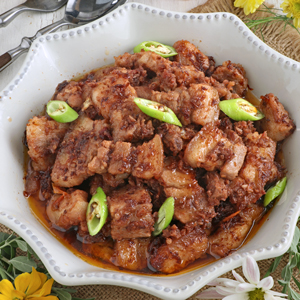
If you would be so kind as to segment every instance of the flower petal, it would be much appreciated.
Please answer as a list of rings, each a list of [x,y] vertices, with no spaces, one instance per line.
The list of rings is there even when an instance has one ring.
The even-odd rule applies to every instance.
[[[262,288],[264,291],[269,290],[273,287],[274,283],[273,277],[269,276],[265,278],[260,281],[257,285],[258,288]]]
[[[50,294],[51,293],[51,289],[54,281],[54,279],[50,278],[52,279],[47,280],[47,281],[40,290],[36,291],[35,294],[35,295],[42,296],[46,296]]]
[[[264,298],[264,300],[275,300],[275,298],[270,294],[265,293]]]
[[[225,296],[224,295],[220,295],[216,290],[216,288],[209,288],[205,290],[197,295],[196,298],[203,299],[221,299]]]
[[[41,286],[40,286],[41,288],[48,279],[47,275],[41,272],[37,272],[40,278],[41,282]]]
[[[245,283],[244,279],[234,270],[232,270],[232,273],[236,280],[241,283]]]
[[[16,277],[14,281],[15,286],[16,290],[21,292],[25,293],[30,283],[31,278],[30,274],[26,272],[26,273],[21,274]]]
[[[240,283],[236,281],[231,279],[225,278],[218,278],[214,280],[208,284],[206,285],[215,286],[235,287]]]
[[[27,290],[26,293],[28,296],[34,294],[41,286],[41,280],[39,275],[35,268],[32,268],[32,273],[30,275],[30,282]]]
[[[247,283],[242,283],[237,286],[235,291],[238,293],[242,293],[246,292],[246,293],[254,290],[256,287],[255,285]]]
[[[235,294],[224,297],[223,300],[248,300],[248,295],[247,293],[243,293],[241,294]]]
[[[232,288],[220,286],[216,286],[216,289],[218,293],[225,296],[230,295],[235,293],[235,288]]]
[[[247,256],[245,260],[243,262],[243,272],[246,278],[250,283],[254,284],[258,284],[260,279],[260,272],[257,264],[253,257],[249,256]]]
[[[12,284],[9,280],[5,279],[3,279],[0,283],[0,293],[5,296],[11,297],[11,293],[14,289],[13,285]]]
[[[8,296],[0,294],[0,300],[11,300],[12,298]]]
[[[272,294],[274,296],[286,297],[289,295],[281,293],[274,291],[266,291],[267,294]]]
[[[59,300],[59,298],[55,296],[51,296],[53,295],[44,297],[34,296],[30,296],[25,299],[31,299],[46,300]]]
[[[26,294],[24,292],[20,292],[20,291],[15,290],[13,291],[12,291],[11,295],[11,299],[21,299],[25,298],[26,300]]]

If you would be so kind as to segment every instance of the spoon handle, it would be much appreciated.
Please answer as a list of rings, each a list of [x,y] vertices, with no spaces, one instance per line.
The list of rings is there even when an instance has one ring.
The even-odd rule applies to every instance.
[[[23,5],[19,5],[11,9],[0,15],[0,27],[4,27],[10,23],[17,15],[26,10],[29,8]]]
[[[37,32],[33,37],[23,37],[19,46],[15,48],[8,51],[2,55],[0,57],[0,72],[13,62],[20,56],[28,51],[32,43],[38,38],[42,35],[48,33],[55,31],[59,28],[65,25],[75,25],[63,19],[62,19],[39,30]]]

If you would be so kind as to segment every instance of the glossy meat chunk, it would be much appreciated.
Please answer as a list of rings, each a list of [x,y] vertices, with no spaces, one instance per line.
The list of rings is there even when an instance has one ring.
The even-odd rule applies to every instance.
[[[28,154],[32,160],[32,166],[34,170],[39,171],[45,171],[53,165],[57,151],[57,149],[65,134],[69,126],[68,124],[60,123],[57,122],[44,116],[40,117],[34,117],[28,121],[26,128],[26,134],[27,144],[29,149]]]
[[[195,168],[203,168],[209,171],[213,171],[222,167],[225,161],[232,158],[233,155],[232,144],[227,138],[223,131],[213,124],[208,124],[201,129],[194,138],[190,141],[185,150],[184,155],[184,161],[192,167]]]
[[[248,134],[245,140],[245,144],[247,147],[247,153],[244,164],[239,173],[239,176],[234,179],[231,184],[232,193],[230,196],[230,201],[236,205],[240,209],[245,207],[251,203],[255,203],[259,198],[265,194],[264,187],[271,176],[273,163],[276,149],[276,143],[268,137],[266,132],[260,135],[256,132],[252,134]]]
[[[239,248],[245,239],[255,220],[261,215],[263,211],[263,207],[255,204],[253,204],[245,209],[241,211],[238,215],[227,221],[221,222],[220,226],[217,231],[208,237],[209,243],[209,252],[214,256],[223,257],[229,254],[233,250]]]
[[[151,199],[148,192],[145,189],[128,185],[118,190],[113,191],[109,197],[107,198],[108,202],[109,211],[112,218],[111,227],[111,234],[112,238],[117,240],[134,238],[145,237],[150,237],[153,229],[154,220],[152,216],[152,206]]]
[[[143,143],[143,145],[137,147],[137,155],[136,162],[133,167],[132,175],[136,177],[144,179],[157,178],[161,175],[163,168],[163,146],[161,138],[159,135],[155,135],[155,136],[151,141]]]
[[[259,107],[266,117],[259,121],[261,130],[263,131],[267,131],[268,136],[276,142],[282,141],[293,133],[296,127],[293,121],[290,117],[288,112],[286,111],[284,107],[273,94],[268,94],[261,97],[261,101]]]
[[[115,265],[131,270],[141,270],[146,268],[147,264],[148,246],[150,242],[150,238],[136,238],[134,239],[124,239],[115,242],[114,251],[114,255]]]
[[[100,145],[102,140],[110,136],[109,125],[103,120],[98,120],[94,121],[85,116],[81,116],[72,124],[63,141],[60,146],[53,168],[51,175],[51,179],[57,186],[66,187],[70,187],[77,186],[94,173],[89,170],[88,165],[97,153],[97,150]]]
[[[150,257],[150,263],[152,267],[161,272],[169,274],[176,272],[182,269],[190,263],[204,255],[208,247],[208,240],[205,232],[198,226],[191,229],[190,228],[181,230],[180,237],[170,237],[165,240],[162,244],[157,247],[153,248]]]
[[[195,67],[197,69],[201,71],[205,72],[210,66],[209,58],[205,55],[194,45],[188,41],[184,40],[181,40],[176,42],[173,46],[178,54],[178,55],[175,56],[175,60],[183,65],[191,65]]]
[[[183,88],[179,88],[174,91],[166,92],[153,92],[151,100],[165,105],[174,111],[183,125],[187,125],[191,123],[199,124],[203,126],[211,122],[216,122],[218,119],[220,110],[219,107],[219,97],[217,91],[212,87],[206,84],[192,84],[189,89]]]
[[[225,180],[221,177],[219,173],[215,171],[216,172],[207,172],[206,176],[205,177],[207,185],[206,187],[207,191],[208,201],[210,205],[214,206],[219,205],[220,201],[225,201],[228,197],[230,193],[229,184],[229,180]]]
[[[243,67],[239,64],[231,63],[231,61],[225,61],[222,65],[217,67],[212,75],[212,77],[222,83],[225,81],[229,82],[227,81],[233,82],[235,83],[232,89],[233,92],[241,97],[244,96],[248,88],[248,80],[246,77],[246,73]]]
[[[244,162],[245,157],[247,152],[247,148],[244,144],[241,137],[239,137],[237,133],[236,133],[232,130],[227,129],[225,131],[229,140],[232,142],[232,148],[233,154],[232,158],[228,159],[220,169],[220,176],[227,179],[232,180],[237,177],[240,170]]]
[[[82,224],[86,222],[86,212],[88,204],[87,200],[88,194],[81,190],[70,190],[69,192],[65,192],[61,191],[61,194],[54,194],[51,198],[47,206],[46,212],[48,217],[51,222],[57,226],[67,230],[73,226],[77,226]]]
[[[185,224],[196,220],[200,224],[208,224],[214,216],[214,207],[208,204],[206,192],[202,187],[200,187],[197,181],[195,172],[192,168],[183,166],[181,162],[171,157],[165,158],[163,172],[159,180],[160,184],[163,186],[166,197],[174,197],[175,203],[174,218]]]

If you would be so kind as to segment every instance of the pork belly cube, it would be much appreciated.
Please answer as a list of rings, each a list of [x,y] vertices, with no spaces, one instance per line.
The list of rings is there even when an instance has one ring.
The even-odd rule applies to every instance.
[[[196,221],[200,224],[209,223],[215,215],[213,206],[209,205],[207,201],[207,196],[205,190],[201,187],[199,185],[197,181],[195,172],[192,168],[184,166],[181,161],[179,161],[172,157],[165,158],[163,172],[158,182],[163,186],[166,197],[174,197],[175,202],[174,217],[182,223],[187,223]]]
[[[88,169],[92,172],[94,173],[101,174],[106,173],[108,169],[110,159],[111,149],[113,145],[113,141],[102,141],[101,145],[100,146],[97,151],[97,154],[91,161],[88,165]]]
[[[117,142],[111,155],[111,158],[109,166],[108,171],[110,174],[115,175],[126,173],[130,174],[132,169],[132,153],[133,149],[131,145],[131,143],[121,142]]]
[[[219,99],[219,95],[216,89],[211,86],[207,84],[192,84],[188,91],[190,96],[190,103],[192,107],[191,112],[191,122],[197,124],[204,126],[205,125],[212,122],[216,122],[218,120],[220,111],[219,104],[220,100]],[[185,103],[183,101],[182,105],[183,109],[185,107]]]
[[[235,132],[232,130],[227,129],[226,132],[227,136],[232,143],[232,146],[233,154],[232,158],[228,159],[220,169],[220,176],[223,178],[231,180],[232,180],[239,175],[238,174],[244,162],[245,157],[247,152],[247,148],[244,144],[241,137]]]
[[[131,270],[141,270],[147,268],[147,262],[148,246],[150,242],[150,238],[136,238],[134,239],[123,239],[115,242],[114,249],[114,264],[123,268]]]
[[[164,191],[169,198],[172,194],[175,200],[174,214],[174,218],[185,224],[191,222],[196,222],[201,225],[209,225],[216,214],[215,213],[213,205],[210,204],[207,199],[207,195],[204,189],[197,184],[188,188],[180,189],[169,188]]]
[[[113,74],[111,73],[103,78],[91,92],[91,98],[94,106],[97,110],[99,115],[103,116],[105,119],[109,119],[110,116],[113,111],[118,110],[129,109],[133,115],[139,114],[140,110],[132,100],[137,96],[135,89],[130,85],[129,81],[120,74]]]
[[[229,186],[229,180],[224,180],[220,175],[218,172],[207,172],[206,176],[205,177],[207,185],[206,187],[207,191],[208,201],[210,205],[215,206],[220,204],[220,201],[225,201],[228,197],[230,193]]]
[[[88,165],[97,154],[97,150],[103,140],[110,136],[109,129],[109,125],[103,120],[98,120],[94,121],[83,115],[78,118],[71,126],[60,146],[53,168],[51,175],[51,179],[57,186],[66,187],[72,187],[80,184],[90,176],[95,173],[89,170]]]
[[[86,222],[86,212],[88,204],[87,197],[88,199],[88,194],[81,190],[71,190],[67,192],[61,191],[61,194],[54,194],[51,198],[47,206],[46,211],[47,215],[49,219],[53,224],[66,230],[70,229],[73,226],[77,226],[81,224]]]
[[[133,115],[129,109],[125,109],[123,110],[115,110],[111,113],[110,118],[110,122],[112,129],[112,135],[115,142],[120,141],[128,142],[132,142],[152,138],[154,133],[154,128],[151,120],[146,120],[142,114],[137,116]]]
[[[188,41],[186,40],[181,40],[176,42],[173,46],[178,54],[175,56],[175,60],[183,65],[191,65],[195,67],[197,69],[201,71],[205,72],[210,66],[209,58],[205,55],[194,45]]]
[[[201,129],[194,138],[190,141],[185,150],[184,155],[184,161],[189,165],[194,168],[203,168],[209,171],[213,171],[220,168],[224,164],[225,160],[232,158],[233,153],[232,148],[232,144],[226,137],[223,131],[213,124],[208,124]]]
[[[232,92],[239,95],[240,96],[244,96],[248,88],[248,80],[246,76],[246,73],[243,67],[239,64],[232,63],[231,61],[225,61],[222,65],[217,67],[212,75],[212,77],[222,83],[228,81],[230,81],[236,83],[232,87]]]
[[[70,105],[71,107],[77,111],[79,111],[84,101],[82,83],[77,81],[71,81],[64,81],[57,86],[55,93],[52,98],[52,99],[57,100],[64,101]]]
[[[264,209],[263,207],[256,204],[252,204],[247,208],[243,210],[237,215],[227,221],[221,223],[221,224],[217,231],[208,238],[210,246],[210,252],[213,256],[222,257],[227,256],[231,251],[239,248],[242,244],[247,236],[248,233],[252,227],[254,221],[260,217]]]
[[[296,127],[293,121],[289,116],[289,113],[285,109],[283,105],[279,102],[277,97],[276,97],[271,93],[261,97],[261,101],[259,107],[266,117],[259,121],[261,131],[267,131],[268,136],[276,142],[282,141],[293,133]]]
[[[65,134],[69,126],[68,124],[60,123],[53,120],[49,120],[44,116],[40,117],[34,117],[28,121],[26,128],[26,134],[27,144],[29,149],[28,154],[32,160],[32,166],[34,170],[39,171],[45,171],[52,166],[54,162],[57,149]]]
[[[108,205],[111,217],[112,217],[111,228],[111,235],[113,239],[119,240],[129,238],[150,237],[153,229],[154,220],[152,214],[152,205],[150,195],[144,188],[131,186],[128,185],[112,193],[108,198]]]
[[[172,124],[164,123],[157,128],[158,135],[159,133],[162,138],[162,140],[164,145],[166,149],[164,150],[168,150],[174,155],[176,155],[182,150],[183,146],[183,140],[181,137],[181,129],[177,126]]]
[[[185,229],[181,230],[181,234],[179,237],[175,236],[171,236],[167,238],[161,245],[152,249],[150,257],[150,263],[152,267],[161,272],[169,274],[179,271],[185,267],[192,262],[204,255],[208,247],[208,239],[203,229],[198,226],[191,229]]]
[[[163,170],[163,160],[164,154],[162,141],[160,136],[157,133],[151,141],[143,143],[142,145],[137,147],[137,160],[133,167],[132,175],[136,177],[144,179],[159,178]]]
[[[232,181],[230,185],[232,192],[230,196],[230,201],[240,209],[244,208],[250,203],[255,203],[259,198],[265,194],[264,187],[272,175],[272,167],[273,167],[276,149],[276,143],[272,139],[268,137],[266,131],[262,134],[256,133],[248,134],[244,141],[247,148],[247,153],[244,164],[239,173],[239,176]]]

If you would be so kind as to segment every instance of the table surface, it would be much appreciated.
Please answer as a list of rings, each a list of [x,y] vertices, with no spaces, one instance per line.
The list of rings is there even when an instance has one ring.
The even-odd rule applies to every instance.
[[[29,37],[34,35],[36,31],[62,18],[64,14],[64,8],[62,8],[52,13],[25,12],[21,14],[7,26],[0,29],[0,55],[16,47],[20,44],[22,37],[26,36]],[[137,2],[163,9],[175,11],[186,12],[199,5],[203,4],[208,0],[128,0],[128,2]],[[24,54],[16,60],[16,61],[1,72],[0,73],[0,91],[3,90],[18,73],[25,59],[26,55]],[[9,1],[0,1],[0,15],[13,7],[24,2],[24,0],[11,0]],[[273,4],[278,7],[281,1],[282,0],[268,0],[268,3]]]

